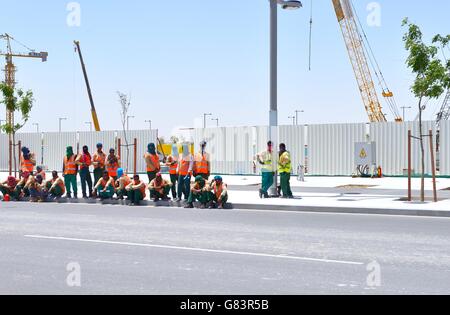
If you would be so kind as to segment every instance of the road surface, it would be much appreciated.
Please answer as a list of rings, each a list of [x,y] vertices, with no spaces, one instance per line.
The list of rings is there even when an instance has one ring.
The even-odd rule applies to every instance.
[[[324,214],[267,211],[215,210],[191,210],[162,208],[61,204],[0,203],[0,294],[199,294],[204,295],[227,294],[429,294],[450,293],[450,219],[364,215]]]

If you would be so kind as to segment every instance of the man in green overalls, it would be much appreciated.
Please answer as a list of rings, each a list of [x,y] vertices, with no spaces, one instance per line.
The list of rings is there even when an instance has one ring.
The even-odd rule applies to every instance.
[[[273,145],[270,140],[267,145],[267,150],[257,155],[257,159],[262,168],[261,172],[262,178],[262,183],[260,191],[259,189],[259,194],[260,198],[269,198],[268,191],[273,184],[274,180],[275,173],[275,169],[272,160],[273,149]]]
[[[292,170],[290,153],[286,149],[286,145],[282,142],[279,147],[280,150],[279,155],[278,167],[278,171],[280,175],[281,189],[283,195],[282,198],[287,198],[291,199],[294,198],[291,190],[290,183],[291,172]]]

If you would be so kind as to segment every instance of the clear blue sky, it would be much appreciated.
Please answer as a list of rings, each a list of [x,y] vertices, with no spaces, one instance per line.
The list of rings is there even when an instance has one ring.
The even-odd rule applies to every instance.
[[[81,6],[81,27],[68,27],[66,6],[69,1],[39,1],[23,0],[4,2],[0,14],[0,33],[7,32],[30,47],[49,52],[49,61],[43,64],[36,60],[16,59],[18,87],[34,90],[36,101],[30,122],[23,131],[31,131],[35,128],[30,123],[39,122],[43,131],[55,131],[58,127],[58,117],[68,117],[64,130],[85,130],[89,127],[83,123],[90,120],[89,104],[79,63],[71,42],[77,38],[81,43],[101,124],[103,129],[120,129],[119,106],[115,91],[132,92],[133,128],[147,128],[146,119],[153,119],[153,126],[168,136],[175,127],[199,125],[203,112],[211,112],[220,118],[221,125],[267,125],[269,101],[268,85],[269,10],[267,0],[218,0],[124,1],[112,0],[78,1]],[[289,124],[288,117],[298,108],[306,111],[301,117],[302,123],[363,122],[367,120],[334,11],[330,0],[314,0],[313,71],[308,73],[308,41],[310,0],[305,0],[302,11],[279,11],[279,94],[280,124]],[[450,34],[448,15],[450,8],[449,0],[383,0],[378,2],[381,6],[381,27],[370,27],[365,23],[368,12],[366,8],[371,1],[353,0],[386,77],[396,95],[399,106],[416,104],[408,89],[412,78],[404,63],[406,54],[403,47],[401,21],[406,16],[421,26],[428,38],[437,33]],[[427,112],[428,118],[432,119],[437,105],[436,101]],[[19,46],[15,45],[14,50],[24,50]],[[2,107],[0,114],[4,118],[4,112]],[[411,111],[409,118],[416,116]]]

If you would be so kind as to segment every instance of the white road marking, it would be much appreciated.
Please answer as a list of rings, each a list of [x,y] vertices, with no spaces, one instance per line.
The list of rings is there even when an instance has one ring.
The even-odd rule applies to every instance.
[[[252,256],[272,258],[295,260],[309,261],[313,262],[330,263],[342,264],[351,265],[364,265],[364,263],[360,262],[345,261],[313,258],[295,256],[281,255],[277,255],[261,253],[243,252],[238,251],[222,250],[218,250],[198,248],[183,247],[177,246],[160,245],[139,243],[127,242],[112,241],[96,240],[73,238],[59,237],[45,236],[41,235],[26,235],[23,237],[37,239],[53,240],[68,241],[89,243],[106,244],[117,245],[132,246],[153,248],[157,248],[177,250],[193,251],[211,253]]]

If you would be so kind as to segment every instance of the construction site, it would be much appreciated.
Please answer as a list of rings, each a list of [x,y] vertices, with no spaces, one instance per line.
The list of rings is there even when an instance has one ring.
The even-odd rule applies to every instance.
[[[392,21],[395,9],[385,3],[344,0],[328,0],[326,4],[313,1],[251,0],[264,8],[251,18],[265,14],[270,23],[259,38],[235,40],[243,45],[229,58],[235,62],[242,53],[242,74],[228,74],[229,63],[207,53],[212,48],[220,36],[228,46],[235,42],[223,31],[207,30],[174,14],[181,21],[177,31],[166,30],[187,47],[169,45],[166,33],[153,42],[149,58],[137,52],[148,49],[147,43],[130,47],[131,38],[106,49],[104,41],[88,35],[90,31],[106,30],[92,22],[85,29],[78,14],[94,10],[87,4],[67,4],[67,24],[74,29],[66,30],[64,50],[40,47],[40,38],[23,39],[11,31],[0,30],[0,54],[4,71],[0,94],[1,115],[7,115],[0,122],[0,212],[26,211],[28,202],[48,202],[58,206],[88,207],[141,205],[143,209],[207,208],[234,211],[251,211],[283,214],[300,213],[307,215],[372,215],[400,220],[404,217],[444,220],[450,218],[450,60],[450,30],[445,23],[422,33],[413,16]],[[286,290],[245,288],[234,291],[231,283],[226,289],[211,291],[217,293],[260,294],[309,292],[294,286]],[[33,232],[22,231],[29,239],[84,242],[92,242],[79,235],[62,238],[44,236],[37,229]],[[298,13],[285,11],[301,11],[302,40],[293,44],[286,44],[285,28],[298,27]],[[248,48],[258,40],[267,46],[263,54],[254,57],[254,65],[246,59]],[[48,97],[41,81],[49,67],[54,74],[54,95]],[[371,285],[350,285],[323,291],[361,294]],[[212,40],[194,39],[191,47],[181,24]],[[156,75],[139,72],[139,63],[158,69],[158,63],[166,69]],[[239,85],[234,96],[228,89],[221,94],[208,90],[215,82],[229,88]],[[424,292],[449,292],[444,280],[450,279],[447,275],[438,281],[441,288],[426,288]],[[336,261],[351,264],[368,258],[371,254],[357,258],[339,256]],[[190,90],[171,84],[170,75],[184,79]],[[203,65],[198,75],[208,73],[212,76],[195,84],[195,68]],[[169,47],[181,61],[158,50],[158,45]],[[192,74],[177,73],[177,62],[183,62]],[[382,292],[398,294],[403,284],[396,284]],[[73,70],[64,78],[56,74],[58,68]],[[438,265],[444,269],[450,261],[446,253]],[[302,61],[290,57],[300,46]],[[191,294],[180,288],[161,292]],[[128,59],[130,66],[118,61],[113,67],[114,58]],[[28,67],[34,71],[23,78],[21,70]],[[124,84],[129,84],[129,94],[119,92]],[[306,253],[297,253],[292,257],[311,257]],[[298,83],[291,82],[296,76],[303,77]],[[63,87],[63,83],[72,82],[74,87]],[[0,293],[10,291],[0,284]],[[324,26],[335,25],[333,30],[324,30]],[[259,59],[267,67],[261,72]],[[193,292],[209,292],[198,287]],[[443,246],[450,240],[442,236]],[[140,190],[139,198],[134,195],[134,190]],[[151,294],[162,291],[142,290]],[[229,105],[240,98],[242,103]],[[183,243],[189,249],[197,246]],[[103,154],[103,163],[96,159]],[[394,277],[393,268],[387,277]],[[312,255],[321,254],[313,248]],[[141,82],[148,75],[148,82]]]

